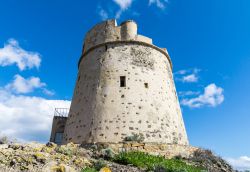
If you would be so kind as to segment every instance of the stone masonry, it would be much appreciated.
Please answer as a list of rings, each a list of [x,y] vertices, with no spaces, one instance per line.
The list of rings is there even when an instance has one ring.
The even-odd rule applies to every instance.
[[[171,61],[167,51],[152,44],[152,39],[137,34],[137,24],[133,21],[129,20],[124,22],[118,26],[115,20],[108,20],[96,25],[86,34],[82,54],[78,66],[78,75],[68,118],[66,124],[63,137],[63,143],[73,142],[76,143],[117,143],[122,142],[125,138],[134,134],[142,134],[145,138],[144,143],[159,143],[188,145],[188,141],[173,78]]]

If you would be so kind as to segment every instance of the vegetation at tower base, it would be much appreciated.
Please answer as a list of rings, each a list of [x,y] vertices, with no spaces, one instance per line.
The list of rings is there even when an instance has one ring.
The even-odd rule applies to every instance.
[[[216,156],[210,151],[187,146],[185,148],[186,152],[181,153],[177,151],[178,149],[182,150],[181,145],[164,145],[159,145],[155,146],[140,142],[125,142],[115,146],[111,144],[82,144],[82,145],[70,143],[66,145],[57,145],[50,142],[46,144],[32,142],[27,144],[15,143],[0,144],[0,172],[18,172],[22,171],[41,172],[95,172],[99,171],[106,172],[141,172],[145,171],[158,172],[233,172],[234,170],[222,159]],[[119,148],[122,144],[125,149],[115,149]],[[175,151],[171,152],[167,149],[170,148]],[[142,145],[145,149],[141,148]]]
[[[135,151],[137,152],[124,152],[117,155],[114,159],[115,162],[122,164],[129,165],[127,164],[132,164],[136,166],[147,170],[148,171],[167,171],[171,172],[184,171],[184,170],[190,172],[199,172],[204,170],[203,168],[190,165],[189,165],[180,159],[167,159],[162,156],[155,156],[147,154],[148,153],[141,152]]]

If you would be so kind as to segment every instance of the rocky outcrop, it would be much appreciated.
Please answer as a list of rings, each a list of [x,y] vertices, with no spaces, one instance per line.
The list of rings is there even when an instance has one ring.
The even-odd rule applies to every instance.
[[[224,160],[220,157],[215,155],[212,151],[208,150],[198,149],[197,150],[193,152],[192,157],[191,155],[188,159],[187,157],[187,162],[190,162],[188,163],[193,164],[201,166],[208,170],[210,172],[234,172],[233,168]]]
[[[19,171],[49,171],[47,172],[54,171],[71,172],[78,171],[86,166],[91,165],[91,162],[89,161],[90,157],[87,150],[83,149],[80,149],[78,145],[70,144],[63,146],[58,146],[52,143],[45,144],[47,145],[36,143],[31,143],[29,144],[9,144],[11,145],[4,144],[0,145],[0,169],[4,169],[8,168]]]
[[[100,159],[104,159],[106,168],[102,169],[102,171],[109,170],[113,172],[141,172],[145,170],[128,165],[122,165],[106,160],[112,159],[113,156],[119,152],[124,151],[141,151],[156,155],[161,155],[167,158],[178,158],[192,165],[202,167],[208,171],[206,172],[235,172],[224,160],[217,156],[216,156],[210,151],[188,146],[160,144],[150,144],[131,142],[125,142],[120,144],[91,144],[79,145],[70,143],[66,145],[59,146],[53,143],[42,144],[38,143],[18,144],[0,144],[0,172],[17,172],[21,171],[42,172],[77,172],[87,167],[92,167],[98,165]]]

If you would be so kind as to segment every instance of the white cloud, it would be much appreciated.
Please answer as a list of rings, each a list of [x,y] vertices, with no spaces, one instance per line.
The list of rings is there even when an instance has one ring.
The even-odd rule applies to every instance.
[[[178,92],[178,95],[182,97],[187,96],[199,95],[200,93],[198,90],[197,92],[191,91],[182,91]]]
[[[180,70],[174,73],[176,74],[179,75],[177,74],[183,75],[187,73],[189,71],[185,70]]]
[[[198,80],[198,78],[196,74],[189,74],[191,75],[183,76],[182,81],[185,82],[197,82]]]
[[[202,70],[195,68],[194,69],[182,70],[175,72],[174,75],[176,76],[176,80],[179,81],[191,83],[189,82],[198,82],[199,76],[198,78],[198,73]]]
[[[108,19],[108,15],[107,10],[106,12],[103,8],[99,7],[98,11],[99,15],[100,16],[102,20],[107,20]]]
[[[181,104],[185,106],[187,106],[191,108],[196,108],[204,106],[210,106],[215,107],[220,104],[224,101],[223,89],[220,87],[218,87],[213,83],[205,87],[204,91],[205,92],[197,97],[193,98],[185,98],[181,100]]]
[[[43,88],[43,93],[49,96],[51,96],[55,95],[55,92],[51,90],[49,90],[45,88]]]
[[[46,85],[45,83],[41,82],[40,78],[36,77],[31,77],[26,79],[21,76],[17,74],[17,75],[14,76],[14,80],[10,83],[5,86],[5,88],[19,94],[22,93],[28,93],[33,92],[34,89],[39,88],[45,87]]]
[[[32,140],[46,142],[49,138],[53,115],[54,109],[58,107],[69,108],[70,106],[70,101],[64,100],[50,100],[39,97],[23,96],[17,96],[10,93],[5,90],[0,89],[0,130],[2,135],[6,135],[12,138],[15,138],[19,140],[32,141]]]
[[[21,77],[23,76],[17,74],[14,77],[13,81],[3,87],[0,87],[0,134],[5,135],[9,137],[18,139],[20,141],[33,141],[31,140],[46,142],[49,138],[51,128],[54,109],[58,107],[61,108],[69,108],[71,102],[67,100],[49,100],[41,97],[18,95],[19,94],[29,93],[39,88],[47,95],[52,95],[55,93],[47,89],[45,83],[41,82],[40,78],[34,76],[27,78]],[[16,40],[10,39],[7,44],[5,44],[3,48],[0,48],[0,66],[6,66],[16,64],[20,70],[24,70],[27,68],[39,67],[41,62],[40,55],[35,52],[29,52],[21,48]]]
[[[119,9],[120,10],[116,11],[115,15],[113,14],[110,14],[106,11],[108,10],[103,9],[100,5],[97,9],[98,9],[98,13],[102,20],[105,20],[109,18],[109,16],[113,17],[115,16],[115,18],[118,19],[120,18],[121,14],[125,11],[132,5],[133,1],[134,0],[112,0],[113,2],[119,6]]]
[[[16,64],[21,71],[27,69],[27,68],[30,69],[34,67],[39,68],[41,61],[41,57],[39,53],[35,52],[27,51],[21,48],[19,45],[18,41],[14,39],[9,39],[2,49],[1,47],[0,50],[0,66],[9,66],[15,64]]]
[[[98,13],[102,20],[106,20],[109,17],[116,17],[114,18],[119,19],[124,11],[128,10],[131,6],[135,0],[112,0],[113,2],[119,6],[119,10],[112,14],[112,11],[110,15],[110,10],[107,12],[108,11],[102,8],[98,7]],[[156,5],[159,8],[163,10],[166,8],[166,3],[169,1],[167,0],[148,0],[148,6]],[[140,14],[139,13],[134,11],[131,11],[132,15],[136,16]],[[113,6],[109,6],[109,9],[112,9],[111,11],[113,10],[112,7]],[[144,3],[143,0],[142,2]],[[145,2],[147,2],[146,0]]]
[[[118,6],[119,4],[119,7],[123,10],[124,10],[128,9],[131,5],[133,0],[113,0]]]
[[[119,19],[122,13],[129,8],[132,4],[133,0],[113,0],[120,8],[116,13],[115,18],[118,19]]]
[[[250,157],[246,156],[242,156],[238,158],[225,158],[228,162],[228,163],[232,165],[234,169],[236,169],[240,171],[250,170]]]
[[[154,4],[159,8],[163,10],[164,8],[165,10],[166,4],[168,1],[169,0],[167,0],[149,0],[149,6]]]

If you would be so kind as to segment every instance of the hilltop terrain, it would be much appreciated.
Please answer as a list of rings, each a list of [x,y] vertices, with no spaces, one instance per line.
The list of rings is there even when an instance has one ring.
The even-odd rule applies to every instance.
[[[99,171],[106,172],[141,172],[145,171],[166,172],[222,172],[233,172],[234,170],[222,159],[216,156],[210,151],[192,147],[188,148],[186,147],[187,152],[178,153],[174,156],[173,151],[167,151],[167,147],[173,150],[184,150],[177,145],[169,145],[164,147],[161,144],[161,152],[159,149],[160,154],[156,152],[153,148],[155,149],[160,146],[152,146],[142,143],[129,142],[123,143],[124,149],[119,152],[114,147],[102,144],[92,145],[79,145],[71,143],[69,144],[60,146],[53,143],[42,144],[31,142],[33,143],[21,144],[16,143],[6,144],[0,144],[0,172],[16,172],[21,171],[44,172],[95,172]],[[140,146],[145,148],[140,150]],[[166,154],[163,156],[164,149]]]

